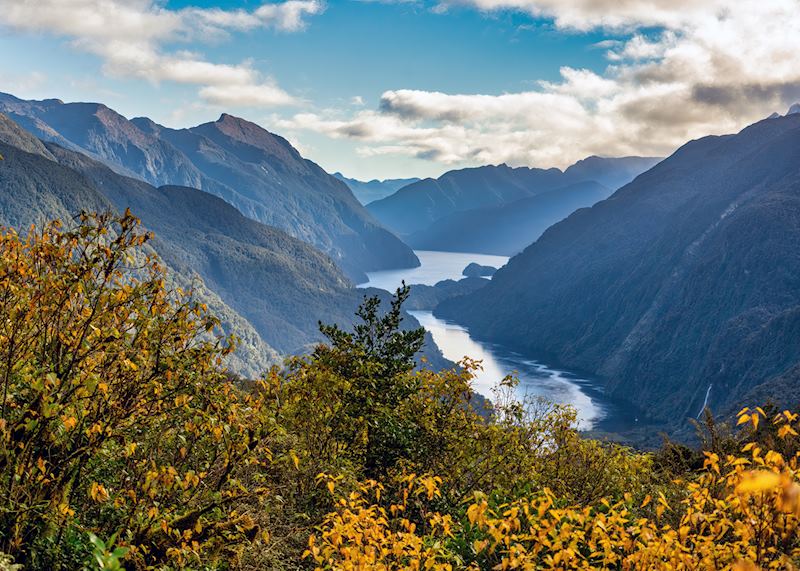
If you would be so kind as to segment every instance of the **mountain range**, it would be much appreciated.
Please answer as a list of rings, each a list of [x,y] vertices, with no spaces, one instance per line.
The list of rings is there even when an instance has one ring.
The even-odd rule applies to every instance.
[[[475,337],[506,344],[528,355],[539,355],[570,367],[593,373],[605,380],[607,392],[636,404],[652,421],[675,427],[698,415],[706,404],[716,411],[729,413],[742,406],[767,402],[793,406],[800,400],[800,114],[765,119],[734,135],[705,137],[691,142],[592,208],[581,209],[551,228],[496,273],[486,288],[441,302],[434,313],[466,325]]]
[[[531,242],[546,228],[578,208],[592,205],[658,162],[658,158],[640,157],[606,158],[593,156],[578,162],[563,171],[557,169],[513,168],[506,165],[488,166],[450,171],[437,179],[425,179],[402,188],[391,196],[369,204],[368,209],[382,223],[417,249],[443,249],[472,252],[510,254]],[[539,202],[530,199],[550,192],[548,197]]]
[[[141,180],[119,174],[98,160],[54,143],[39,140],[4,115],[0,116],[0,224],[23,230],[56,219],[69,223],[78,212],[122,212],[128,207],[155,236],[151,247],[164,263],[175,286],[193,289],[198,300],[206,302],[214,314],[221,318],[223,329],[241,339],[230,368],[246,376],[259,375],[270,365],[279,363],[281,355],[302,352],[321,339],[317,322],[350,324],[365,293],[387,296],[386,292],[357,290],[327,254],[283,231],[250,219],[217,196],[187,186],[154,186]],[[429,338],[425,353],[431,364],[445,364]],[[406,324],[415,325],[410,316]]]
[[[514,255],[536,240],[547,228],[581,208],[590,206],[608,197],[614,191],[594,181],[586,181],[572,184],[499,206],[474,209],[452,213],[441,218],[426,228],[406,237],[405,241],[414,248],[428,250],[455,251],[502,255]]]
[[[295,237],[312,244],[327,254],[355,281],[362,281],[366,271],[402,267],[415,267],[420,263],[411,250],[376,221],[355,198],[347,185],[302,156],[285,139],[247,121],[224,113],[218,120],[188,129],[170,129],[145,118],[129,120],[101,103],[64,103],[60,100],[26,101],[7,94],[0,94],[0,110],[38,138],[90,156],[120,174],[142,180],[155,186],[172,185],[200,189],[224,199],[249,218],[283,230]]]
[[[345,177],[341,172],[335,172],[333,176],[346,183],[358,200],[365,205],[369,203],[386,197],[394,193],[403,187],[419,181],[419,178],[386,179],[382,180],[375,179],[368,181],[361,181],[356,179]]]

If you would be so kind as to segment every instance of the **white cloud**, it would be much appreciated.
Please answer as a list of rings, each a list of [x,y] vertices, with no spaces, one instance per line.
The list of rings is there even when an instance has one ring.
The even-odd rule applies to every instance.
[[[234,84],[226,86],[205,86],[200,91],[200,96],[209,103],[222,106],[271,106],[288,105],[294,103],[295,99],[277,86],[268,84],[250,85],[238,85]]]
[[[289,0],[278,3],[266,3],[252,11],[190,8],[179,10],[170,10],[153,0],[0,0],[0,26],[20,32],[41,32],[68,39],[73,46],[103,58],[105,73],[117,76],[142,78],[154,82],[169,81],[200,86],[199,93],[207,102],[244,105],[286,105],[295,102],[289,94],[277,87],[272,79],[261,75],[247,61],[235,64],[210,63],[202,55],[186,51],[170,50],[167,46],[182,42],[200,42],[223,37],[232,31],[245,31],[260,28],[270,28],[282,31],[297,31],[305,25],[305,17],[321,13],[324,8],[322,0]]]
[[[362,155],[403,154],[452,164],[505,163],[563,166],[588,155],[664,154],[690,139],[713,133],[732,132],[800,99],[800,2],[796,0],[739,0],[735,3],[707,0],[439,0],[440,8],[466,4],[483,10],[514,9],[553,18],[557,26],[574,30],[615,30],[607,40],[594,45],[607,50],[608,66],[601,72],[563,66],[560,81],[540,82],[535,89],[517,93],[491,94],[453,94],[416,90],[385,91],[377,110],[358,110],[348,117],[326,113],[296,115],[286,126],[317,131],[332,137],[360,140]],[[620,40],[620,28],[627,30]]]

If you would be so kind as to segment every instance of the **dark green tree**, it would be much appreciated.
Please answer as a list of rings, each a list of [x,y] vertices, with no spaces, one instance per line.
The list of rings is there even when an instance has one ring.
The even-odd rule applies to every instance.
[[[415,367],[415,356],[423,347],[425,334],[423,328],[402,330],[402,305],[409,296],[410,287],[404,284],[397,290],[386,313],[380,314],[381,302],[378,297],[366,297],[356,314],[360,321],[348,332],[338,326],[320,324],[320,330],[329,339],[329,345],[320,345],[313,356],[340,377],[348,379],[350,386],[346,399],[345,414],[354,420],[353,425],[366,424],[366,440],[364,449],[366,476],[375,477],[383,474],[401,459],[409,456],[412,452],[417,431],[412,419],[405,418],[397,412],[399,404],[419,390],[419,381],[412,372]]]

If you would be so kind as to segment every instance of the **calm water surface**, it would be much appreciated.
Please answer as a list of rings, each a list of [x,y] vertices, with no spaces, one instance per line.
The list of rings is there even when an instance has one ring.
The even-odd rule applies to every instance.
[[[506,375],[513,374],[520,380],[517,390],[517,397],[543,397],[553,402],[572,405],[578,410],[581,428],[601,427],[607,430],[629,428],[637,422],[635,412],[605,398],[599,384],[592,380],[551,366],[513,351],[501,345],[482,342],[472,338],[467,329],[458,324],[437,318],[429,311],[409,311],[427,329],[446,358],[455,362],[466,356],[482,361],[483,370],[479,372],[474,382],[476,391],[491,398],[493,389]],[[391,291],[397,288],[403,279],[408,285],[419,284],[433,285],[444,279],[460,279],[463,268],[471,262],[499,267],[507,263],[508,257],[478,254],[426,251],[415,251],[422,264],[419,268],[373,272],[368,274],[369,281],[358,287],[374,287]]]
[[[393,292],[400,286],[403,279],[407,285],[413,284],[434,285],[438,282],[447,279],[459,280],[463,277],[462,272],[467,265],[473,262],[498,268],[506,264],[509,258],[505,256],[416,250],[415,253],[422,264],[416,268],[377,271],[366,274],[370,280],[357,286],[360,287],[373,287]]]

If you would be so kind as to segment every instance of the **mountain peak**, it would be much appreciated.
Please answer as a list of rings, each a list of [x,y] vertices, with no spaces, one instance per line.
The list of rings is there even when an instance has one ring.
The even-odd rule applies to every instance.
[[[791,115],[800,114],[800,102],[797,102],[792,105],[789,109],[786,115],[788,116]]]
[[[253,125],[253,123],[242,118],[223,112],[220,116],[216,123],[220,124],[243,125]]]
[[[135,124],[143,126],[154,127],[159,126],[156,122],[149,118],[144,116],[140,117],[136,117],[131,119],[130,121]]]
[[[251,138],[253,137],[260,138],[266,135],[273,136],[271,133],[259,125],[246,119],[225,113],[222,113],[217,121],[213,123],[216,127],[230,135],[237,133],[239,137]]]

